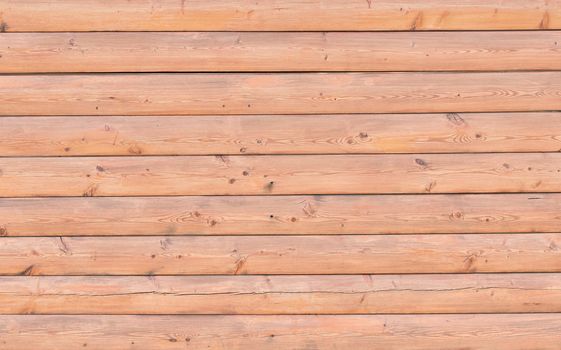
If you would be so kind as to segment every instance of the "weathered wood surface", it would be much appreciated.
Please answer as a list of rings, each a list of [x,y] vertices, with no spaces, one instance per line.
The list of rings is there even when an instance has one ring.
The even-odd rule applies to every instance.
[[[561,234],[536,234],[528,235],[506,234],[450,235],[304,236],[174,237],[159,236],[141,237],[4,237],[0,242],[0,275],[174,275],[277,274],[326,274],[435,273],[510,272],[561,272]]]
[[[558,350],[561,339],[561,314],[507,314],[481,315],[379,315],[235,316],[68,316],[61,315],[45,316],[26,315],[0,316],[0,344],[14,350],[31,350],[72,349],[83,348],[100,350],[149,349],[182,350],[187,348],[202,349],[325,349],[349,348],[366,349],[448,350],[457,348],[479,350],[526,350],[531,349]]]
[[[561,350],[561,0],[380,0],[231,0],[220,2],[197,0],[0,0],[0,237],[0,350],[82,349],[210,349]]]
[[[0,115],[121,115],[261,114],[382,113],[540,111],[561,109],[561,72],[461,73],[437,73],[246,73],[106,74],[96,75],[82,74],[60,75],[0,75]]]
[[[492,152],[556,152],[561,150],[561,112],[520,113],[499,113],[475,114],[469,113],[385,115],[302,115],[288,116],[268,115],[248,116],[146,116],[124,117],[119,116],[39,117],[0,117],[0,154],[7,156],[148,155],[275,154],[416,153]]]
[[[561,31],[544,31],[540,32],[428,32],[424,33],[372,32],[350,33],[346,32],[308,33],[285,32],[281,33],[260,32],[216,33],[201,32],[179,33],[29,33],[4,35],[0,41],[0,73],[65,72],[162,72],[287,71],[422,71],[561,70]]]
[[[509,153],[505,154],[433,154],[390,155],[232,156],[117,157],[41,158],[0,158],[2,177],[0,184],[0,197],[71,196],[222,195],[345,194],[434,193],[539,192],[561,192],[561,153]]]
[[[308,196],[169,197],[103,198],[36,198],[0,199],[0,234],[5,236],[114,235],[215,235],[327,234],[434,233],[559,232],[561,220],[561,193],[549,194],[395,195]]]
[[[538,312],[552,313],[561,311],[561,274],[477,274],[473,275],[412,275],[248,276],[225,277],[221,276],[95,277],[1,277],[0,310],[2,314],[234,314],[373,314],[408,313],[413,314],[436,313],[505,313]]]
[[[499,0],[472,0],[457,2],[442,0],[417,1],[413,0],[390,1],[334,0],[265,0],[257,2],[234,0],[223,2],[210,2],[202,0],[181,1],[177,0],[113,0],[110,7],[104,0],[49,0],[45,1],[23,0],[0,0],[1,30],[10,32],[35,31],[225,31],[233,30],[254,31],[308,31],[341,30],[345,31],[374,30],[492,30],[515,29],[561,29],[561,3],[557,0],[510,0],[506,2]]]

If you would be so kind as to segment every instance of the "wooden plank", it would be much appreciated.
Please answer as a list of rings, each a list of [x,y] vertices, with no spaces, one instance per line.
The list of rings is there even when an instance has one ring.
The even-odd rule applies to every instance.
[[[25,198],[0,200],[0,235],[6,236],[113,235],[220,235],[241,234],[245,235],[266,234],[363,234],[404,233],[482,233],[505,232],[559,232],[561,217],[561,194],[506,194],[434,195],[382,195],[316,196],[181,197],[89,198]]]
[[[0,73],[75,72],[163,72],[294,71],[430,71],[545,70],[561,70],[561,31],[545,31],[540,32],[425,32],[413,33],[391,32],[359,32],[297,33],[293,32],[273,33],[269,32],[253,33],[244,32],[232,33],[193,32],[181,33],[29,33],[5,35],[0,42]]]
[[[457,348],[479,350],[526,350],[530,349],[557,350],[561,341],[561,314],[500,314],[480,315],[377,315],[239,316],[67,316],[62,315],[44,316],[22,315],[0,316],[0,342],[13,350],[89,349],[104,350],[139,349],[155,349],[178,350],[187,348],[202,349],[341,349],[349,348],[368,349],[448,350]]]
[[[561,150],[561,113],[556,112],[540,113],[439,114],[377,115],[257,116],[251,116],[119,117],[0,117],[0,153],[4,156],[129,155],[289,154],[399,153],[509,152],[556,152]]]
[[[245,274],[364,274],[500,272],[561,272],[561,234],[505,234],[443,235],[302,236],[172,237],[160,236],[138,237],[4,237],[0,242],[0,275],[187,275],[210,274],[216,275]]]
[[[200,0],[181,1],[171,0],[113,0],[110,7],[104,0],[49,0],[45,1],[23,0],[0,0],[0,6],[2,23],[0,29],[8,32],[31,31],[214,31],[242,30],[247,31],[352,30],[459,30],[544,29],[561,28],[561,3],[557,0],[510,0],[506,2],[499,0],[471,0],[459,2],[440,0],[426,0],[421,2],[413,0],[390,1],[328,0],[265,0],[257,2],[238,0],[217,3]]]
[[[382,314],[469,313],[561,312],[561,274],[477,274],[473,275],[384,275],[274,276],[238,276],[234,277],[214,276],[108,277],[1,277],[0,310],[2,314],[250,314]]]
[[[126,196],[233,195],[345,194],[432,193],[545,192],[561,192],[561,153],[517,153],[491,154],[433,154],[389,155],[231,156],[118,157],[28,158],[0,158],[2,177],[0,184],[0,197],[70,196]]]
[[[224,74],[210,73],[142,74],[8,75],[0,76],[0,115],[124,115],[209,114],[384,113],[530,111],[561,110],[561,72],[516,72],[512,73],[296,73],[259,74],[239,73]]]

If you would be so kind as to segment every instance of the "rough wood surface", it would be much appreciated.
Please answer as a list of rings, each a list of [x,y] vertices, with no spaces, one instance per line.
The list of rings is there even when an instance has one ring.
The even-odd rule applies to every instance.
[[[470,0],[466,1],[426,0],[422,1],[408,0],[391,1],[333,0],[266,0],[249,2],[244,0],[232,0],[224,2],[210,2],[202,0],[113,0],[110,7],[104,0],[48,0],[44,1],[26,0],[0,0],[2,31],[14,32],[23,31],[195,31],[199,30],[212,31],[218,30],[271,31],[332,30],[478,30],[527,29],[552,29],[561,28],[561,3],[557,0]]]
[[[94,75],[84,74],[58,75],[0,75],[0,115],[93,115],[240,114],[388,113],[529,111],[561,110],[561,72],[462,73],[437,73],[243,73],[109,74]]]
[[[446,350],[455,349],[486,350],[558,350],[561,339],[561,314],[499,314],[495,315],[406,315],[262,316],[66,316],[59,315],[47,316],[18,315],[0,316],[0,343],[13,350],[41,350],[86,348],[99,350],[148,349],[182,350],[187,348],[202,349],[325,349],[348,348],[386,350]]]
[[[561,0],[227,0],[0,0],[0,350],[234,349],[527,350],[561,350],[561,52]]]
[[[481,234],[477,235],[440,235],[308,236],[171,237],[160,236],[140,237],[4,237],[0,242],[0,275],[128,275],[271,274],[359,274],[396,273],[460,273],[483,272],[561,272],[561,234]]]
[[[252,235],[289,234],[293,235],[312,234],[448,233],[539,232],[559,232],[561,220],[561,194],[493,194],[447,195],[423,195],[280,196],[192,197],[80,198],[36,198],[0,199],[0,234],[4,236],[115,235],[225,235],[233,234]]]
[[[0,158],[0,170],[2,174],[0,185],[0,197],[76,196],[221,195],[344,194],[435,193],[541,192],[561,192],[561,153],[508,153],[504,154],[456,154],[368,155],[212,156],[134,157],[28,158]]]
[[[45,117],[0,117],[0,153],[4,156],[150,155],[269,154],[289,154],[402,153],[506,152],[556,152],[561,150],[561,112],[534,113],[499,113],[477,114],[468,113],[385,115],[325,115],[309,116],[305,115],[285,116],[271,115],[247,116],[173,116]]]
[[[561,274],[475,274],[471,275],[411,275],[250,276],[225,277],[221,276],[93,277],[0,277],[0,313],[5,314],[280,314],[370,314],[409,313],[413,314],[434,313],[480,313],[561,312]]]
[[[0,41],[0,73],[65,72],[206,72],[235,71],[417,71],[557,70],[561,69],[561,32],[555,31],[538,32],[437,32],[415,33],[380,32],[276,33],[265,32],[257,33],[208,33],[203,32],[185,33],[29,33],[4,35]]]

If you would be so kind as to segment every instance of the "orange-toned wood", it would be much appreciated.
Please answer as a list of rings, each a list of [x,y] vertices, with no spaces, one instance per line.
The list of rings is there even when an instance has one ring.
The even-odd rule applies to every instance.
[[[561,0],[379,0],[231,0],[224,2],[165,0],[0,0],[0,237],[0,349],[19,350],[70,349],[250,349],[559,350],[561,322],[561,7]]]
[[[412,314],[435,313],[559,312],[561,308],[561,274],[477,274],[473,275],[412,275],[248,276],[225,277],[221,276],[85,277],[1,277],[0,310],[1,314],[341,314],[408,313]]]
[[[505,272],[561,272],[561,234],[480,234],[476,235],[410,235],[304,236],[174,237],[157,236],[143,237],[4,237],[0,242],[0,275],[120,275],[279,274],[333,274],[430,273]]]
[[[561,113],[555,112],[539,113],[502,113],[474,114],[470,113],[387,115],[308,115],[218,116],[100,117],[0,117],[0,154],[7,156],[122,155],[290,154],[399,153],[508,152],[556,152],[561,150]]]
[[[561,314],[501,314],[497,315],[406,315],[270,316],[66,316],[59,315],[47,316],[18,315],[0,316],[0,331],[2,335],[1,343],[14,350],[50,350],[54,348],[74,349],[83,348],[99,350],[143,349],[182,350],[190,347],[196,349],[307,349],[342,348],[373,349],[446,350],[458,348],[481,350],[525,350],[530,349],[557,350],[561,335],[558,330],[561,326]]]
[[[0,73],[64,72],[167,72],[276,71],[426,71],[547,70],[561,70],[561,31],[545,31],[540,32],[432,32],[420,33],[384,32],[272,33],[268,32],[256,33],[207,33],[203,32],[173,33],[28,33],[4,35],[0,41]]]
[[[376,195],[318,196],[178,197],[94,198],[38,198],[0,199],[0,234],[5,236],[114,235],[222,235],[237,234],[248,235],[271,234],[370,234],[393,233],[466,233],[521,232],[559,232],[561,217],[561,194],[495,194],[443,195],[433,194],[429,195]]]
[[[393,193],[475,193],[498,192],[561,192],[561,153],[506,153],[502,154],[454,154],[370,155],[222,156],[130,157],[30,158],[0,158],[2,177],[0,184],[0,197],[65,196],[121,196],[168,195],[257,195],[300,194],[370,194]]]
[[[457,30],[548,29],[561,28],[561,3],[557,0],[510,0],[506,2],[498,0],[471,0],[459,2],[440,0],[401,0],[397,1],[383,0],[372,1],[352,0],[266,0],[258,1],[232,0],[224,2],[210,2],[202,0],[113,0],[110,7],[105,0],[49,0],[45,1],[23,0],[1,0],[0,4],[2,31],[111,31],[117,30],[140,31],[183,31],[206,30],[281,31],[316,30]]]
[[[561,110],[561,72],[519,72],[513,73],[336,73],[218,74],[150,74],[56,75],[0,75],[0,115],[105,115],[124,114],[128,115],[203,114],[245,114],[382,113],[532,111]]]

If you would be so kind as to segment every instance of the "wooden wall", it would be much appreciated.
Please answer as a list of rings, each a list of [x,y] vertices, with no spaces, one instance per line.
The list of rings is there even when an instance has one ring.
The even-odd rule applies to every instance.
[[[561,1],[557,0],[256,0],[0,0],[0,267],[0,350],[86,349],[397,349],[560,350],[561,344]]]

